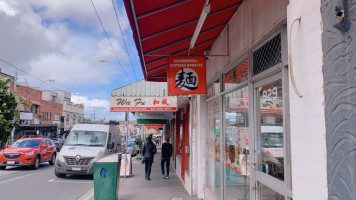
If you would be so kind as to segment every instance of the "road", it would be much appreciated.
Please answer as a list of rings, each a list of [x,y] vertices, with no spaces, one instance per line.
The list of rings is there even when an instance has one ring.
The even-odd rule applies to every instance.
[[[40,168],[36,170],[32,170],[24,167],[7,167],[6,170],[0,170],[0,200],[19,200],[24,199],[49,200],[47,199],[56,200],[76,200],[93,187],[93,180],[92,176],[68,176],[65,178],[57,178],[54,174],[54,166],[49,165],[48,163],[40,164]]]

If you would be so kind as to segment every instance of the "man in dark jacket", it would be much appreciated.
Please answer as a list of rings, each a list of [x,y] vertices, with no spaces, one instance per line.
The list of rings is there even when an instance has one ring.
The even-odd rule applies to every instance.
[[[154,156],[157,151],[156,146],[152,141],[152,135],[149,135],[148,139],[147,137],[147,142],[144,144],[142,152],[143,156],[143,161],[145,164],[145,175],[146,173],[145,179],[147,180],[151,180],[150,177],[152,164],[154,159]]]
[[[162,144],[162,155],[161,164],[162,178],[170,179],[169,178],[169,174],[170,158],[172,155],[172,146],[169,142],[169,138],[166,138],[165,140],[166,142]],[[164,163],[166,163],[166,166],[167,174],[165,177]]]

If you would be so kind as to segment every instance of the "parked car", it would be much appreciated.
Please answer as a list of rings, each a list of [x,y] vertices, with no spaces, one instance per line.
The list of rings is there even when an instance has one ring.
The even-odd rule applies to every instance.
[[[51,138],[51,141],[52,139],[56,147],[58,153],[60,151],[64,144],[64,140],[60,138]]]
[[[56,158],[56,147],[53,142],[53,141],[47,138],[23,138],[18,140],[10,146],[10,145],[5,149],[0,151],[0,169],[4,169],[8,166],[29,166],[34,169],[38,169],[40,164],[44,162],[49,162],[50,165],[54,165]]]

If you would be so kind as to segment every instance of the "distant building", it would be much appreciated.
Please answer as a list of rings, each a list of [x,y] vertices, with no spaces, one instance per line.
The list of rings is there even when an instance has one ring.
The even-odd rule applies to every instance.
[[[69,131],[76,124],[84,120],[84,104],[74,104],[71,100],[71,93],[67,92],[68,91],[56,90],[44,90],[46,91],[42,91],[42,99],[45,100],[54,102],[59,103],[63,105],[63,113],[61,114],[64,118],[64,122],[63,125],[64,131]]]
[[[60,118],[63,112],[63,105],[59,103],[54,102],[45,100],[42,99],[42,91],[38,88],[29,86],[25,83],[17,83],[17,96],[25,99],[25,103],[29,106],[27,106],[20,104],[18,105],[19,115],[19,120],[16,122],[20,125],[21,129],[16,131],[15,136],[15,140],[22,136],[29,135],[40,135],[49,137],[53,137],[58,135],[58,128],[60,124]]]

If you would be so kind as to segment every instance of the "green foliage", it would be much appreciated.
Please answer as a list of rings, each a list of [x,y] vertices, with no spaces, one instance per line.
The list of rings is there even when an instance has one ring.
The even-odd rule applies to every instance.
[[[9,89],[10,80],[1,80],[0,78],[0,141],[7,141],[11,133],[12,128],[14,127],[14,122],[13,124],[14,117],[18,115],[18,113],[16,109],[17,108],[16,95],[8,91]],[[24,100],[21,97],[19,101],[23,103]]]
[[[134,144],[139,147],[143,146],[142,145],[142,141],[141,137],[139,137],[135,139]]]

